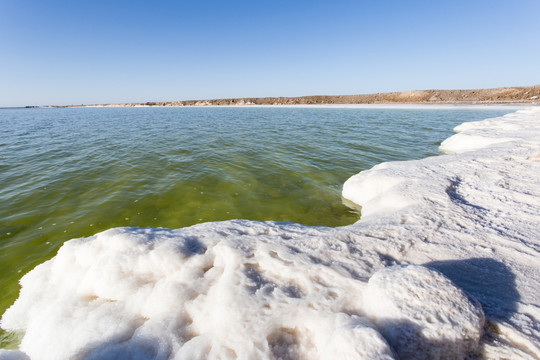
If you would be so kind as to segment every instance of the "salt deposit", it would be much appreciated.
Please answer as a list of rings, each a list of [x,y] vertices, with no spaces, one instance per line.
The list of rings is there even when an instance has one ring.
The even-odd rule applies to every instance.
[[[0,325],[5,329],[24,333],[20,351],[0,351],[0,359],[106,359],[128,358],[151,359],[346,359],[412,359],[431,358],[462,359],[468,355],[489,358],[535,358],[540,352],[540,300],[537,293],[540,286],[540,189],[537,176],[540,172],[540,108],[530,108],[496,119],[462,125],[440,148],[451,154],[407,162],[385,163],[352,177],[345,183],[342,196],[362,206],[362,219],[353,225],[337,228],[311,227],[295,224],[239,220],[204,224],[175,230],[163,229],[118,228],[65,243],[54,258],[40,265],[22,278],[20,297],[3,316]]]
[[[379,271],[372,276],[364,293],[365,310],[385,337],[397,352],[400,358],[431,359],[446,358],[449,353],[455,358],[464,358],[477,348],[484,324],[484,315],[478,302],[470,299],[448,279],[437,271],[421,266],[410,265],[389,267]]]

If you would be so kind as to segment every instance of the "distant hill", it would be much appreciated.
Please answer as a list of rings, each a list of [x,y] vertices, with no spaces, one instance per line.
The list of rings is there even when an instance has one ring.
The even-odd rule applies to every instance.
[[[540,103],[540,85],[525,87],[506,87],[490,89],[456,90],[411,90],[400,92],[381,93],[357,95],[321,95],[294,97],[235,98],[227,99],[197,100],[189,100],[165,102],[157,102],[114,104],[86,105],[84,106],[115,106],[119,107],[140,106],[186,106],[231,105],[278,105],[337,104],[443,104],[505,104]]]

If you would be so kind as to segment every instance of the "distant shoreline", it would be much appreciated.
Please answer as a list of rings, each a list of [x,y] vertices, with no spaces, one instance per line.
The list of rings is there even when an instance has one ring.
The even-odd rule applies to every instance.
[[[155,102],[151,101],[147,102],[109,104],[90,104],[55,106],[42,106],[55,108],[76,107],[126,107],[177,106],[242,106],[263,105],[267,106],[280,105],[389,105],[412,104],[421,105],[425,104],[446,105],[535,105],[540,104],[540,84],[526,87],[505,87],[489,89],[454,90],[411,90],[400,92],[394,92],[354,95],[320,95],[293,97],[232,98],[224,99],[190,100]],[[39,106],[28,106],[25,108],[34,108]]]

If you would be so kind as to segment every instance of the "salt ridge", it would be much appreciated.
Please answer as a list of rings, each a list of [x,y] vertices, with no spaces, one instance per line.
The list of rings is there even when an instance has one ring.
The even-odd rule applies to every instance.
[[[115,228],[90,237],[66,242],[54,258],[40,265],[22,278],[20,297],[3,316],[0,325],[7,330],[25,333],[19,351],[0,350],[0,359],[87,359],[128,358],[151,359],[303,358],[412,359],[481,357],[538,359],[540,336],[540,255],[540,189],[537,176],[540,171],[540,109],[534,107],[496,118],[457,126],[457,134],[443,142],[440,149],[449,154],[416,161],[384,163],[350,178],[343,186],[343,197],[362,206],[362,219],[353,225],[337,228],[313,227],[296,224],[239,220],[202,224],[180,229]]]

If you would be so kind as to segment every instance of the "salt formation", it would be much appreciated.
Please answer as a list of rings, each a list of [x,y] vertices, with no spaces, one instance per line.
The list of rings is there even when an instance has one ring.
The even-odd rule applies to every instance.
[[[499,118],[460,126],[458,134],[443,143],[442,150],[454,153],[422,160],[382,164],[352,177],[344,184],[343,197],[362,205],[362,219],[353,225],[338,228],[312,227],[295,224],[238,220],[203,224],[177,230],[128,228],[111,229],[91,237],[67,241],[52,260],[43,263],[22,278],[20,297],[1,319],[1,328],[24,333],[19,352],[0,351],[0,359],[25,358],[26,354],[32,359],[235,359],[357,359],[426,358],[462,359],[471,356],[535,359],[540,352],[540,306],[538,296],[540,285],[540,238],[539,234],[540,192],[537,176],[540,172],[540,109],[532,108]]]
[[[429,359],[464,358],[477,348],[484,323],[484,315],[478,302],[469,298],[449,280],[437,271],[420,266],[394,266],[380,270],[371,277],[364,293],[365,311],[373,320],[377,327],[402,359]]]
[[[365,283],[348,274],[346,268],[354,264],[332,264],[315,257],[316,251],[306,251],[294,247],[294,238],[305,234],[306,228],[294,225],[285,226],[239,221],[200,225],[180,230],[148,229],[112,229],[87,239],[77,239],[65,243],[55,258],[37,267],[21,280],[22,291],[17,302],[3,317],[2,324],[8,328],[26,332],[21,347],[33,359],[64,359],[71,358],[104,359],[131,358],[150,359],[185,358],[189,359],[234,358],[331,359],[338,355],[342,358],[392,359],[392,351],[379,333],[362,314],[362,293]],[[311,234],[317,239],[321,232],[312,228]]]

